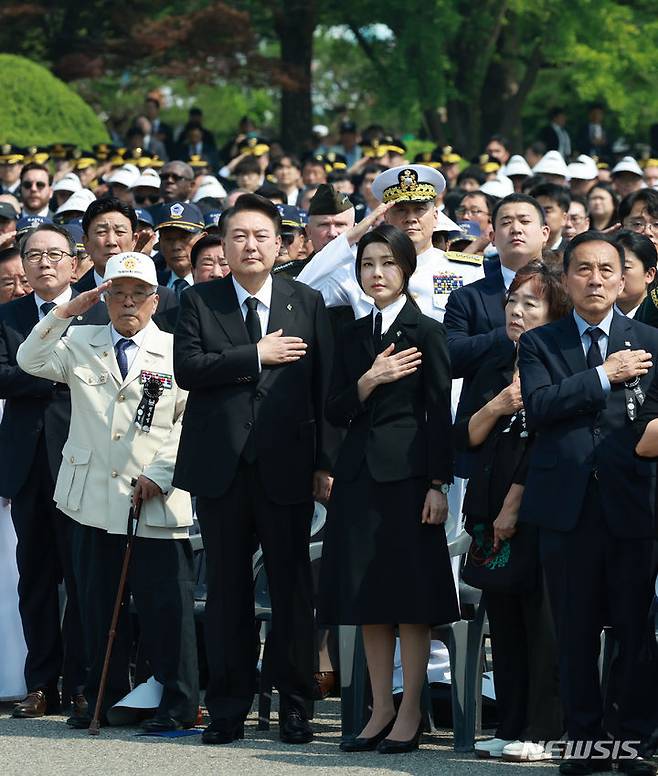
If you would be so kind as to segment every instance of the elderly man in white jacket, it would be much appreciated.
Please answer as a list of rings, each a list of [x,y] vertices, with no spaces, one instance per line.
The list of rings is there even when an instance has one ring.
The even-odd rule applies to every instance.
[[[187,392],[177,386],[173,372],[173,336],[162,331],[150,320],[158,304],[156,270],[150,257],[137,253],[122,253],[109,259],[103,284],[55,308],[37,324],[16,355],[20,367],[30,374],[70,385],[72,410],[71,423],[54,494],[58,508],[74,520],[73,550],[89,673],[85,693],[91,711],[95,708],[108,630],[125,547],[131,501],[143,503],[127,582],[138,613],[142,643],[155,678],[164,686],[161,703],[154,718],[142,724],[150,732],[188,728],[195,723],[198,706],[198,677],[194,620],[192,550],[187,536],[192,517],[190,495],[171,486]],[[124,606],[113,651],[101,720],[103,724],[106,711],[129,691],[130,622]],[[92,307],[103,293],[111,322],[105,326],[69,326],[72,320]],[[74,728],[88,728],[90,717],[71,717],[67,723]]]

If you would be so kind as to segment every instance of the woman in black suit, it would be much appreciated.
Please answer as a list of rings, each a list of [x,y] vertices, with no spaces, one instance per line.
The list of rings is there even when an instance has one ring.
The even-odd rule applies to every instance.
[[[448,512],[446,491],[452,479],[452,455],[450,402],[451,378],[444,326],[421,313],[407,292],[408,281],[417,264],[413,242],[403,232],[389,225],[380,225],[359,242],[355,272],[365,293],[375,300],[372,314],[344,326],[338,341],[326,416],[332,424],[348,428],[334,471],[334,486],[329,506],[320,583],[319,620],[326,624],[361,624],[373,696],[373,712],[361,735],[340,745],[345,752],[376,749],[386,754],[417,749],[421,721],[420,698],[429,654],[430,626],[456,620],[459,616],[444,527]],[[391,690],[396,624],[399,628],[405,694],[396,718]]]
[[[479,757],[501,757],[512,760],[548,760],[550,756],[538,742],[559,739],[563,731],[558,690],[557,650],[547,594],[539,569],[537,536],[528,525],[525,542],[511,547],[511,554],[520,552],[530,556],[521,566],[528,576],[507,591],[484,591],[491,634],[498,720],[495,738],[477,742],[474,747]],[[493,349],[475,377],[463,402],[455,427],[455,442],[458,449],[470,451],[474,458],[463,506],[467,529],[478,543],[492,529],[494,554],[503,541],[515,536],[530,443],[526,430],[515,352],[510,357],[508,348]],[[516,343],[524,332],[564,316],[571,308],[561,283],[560,271],[539,260],[530,263],[518,271],[508,291],[505,307],[507,337]],[[484,553],[491,553],[490,545],[481,544]]]

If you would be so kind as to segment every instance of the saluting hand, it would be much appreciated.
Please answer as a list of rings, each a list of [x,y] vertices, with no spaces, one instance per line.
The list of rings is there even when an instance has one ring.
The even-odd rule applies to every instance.
[[[111,287],[112,280],[108,280],[98,286],[94,289],[84,292],[73,298],[68,302],[54,308],[54,312],[56,317],[64,319],[84,314],[98,302],[102,293]]]
[[[306,353],[307,345],[300,337],[284,336],[282,328],[263,337],[257,344],[261,365],[273,365],[289,363],[299,360]]]
[[[356,244],[370,229],[378,224],[385,214],[395,203],[391,202],[381,204],[352,228],[346,232],[346,236],[350,245]]]

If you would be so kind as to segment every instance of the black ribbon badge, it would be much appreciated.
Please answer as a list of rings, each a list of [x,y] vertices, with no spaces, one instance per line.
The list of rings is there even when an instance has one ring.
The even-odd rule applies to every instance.
[[[155,408],[163,391],[163,386],[162,381],[154,377],[150,377],[143,383],[143,394],[137,409],[135,419],[135,424],[137,428],[145,433],[149,433],[153,418]]]

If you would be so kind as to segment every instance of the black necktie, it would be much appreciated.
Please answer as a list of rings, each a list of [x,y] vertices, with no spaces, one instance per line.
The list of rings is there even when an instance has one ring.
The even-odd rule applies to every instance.
[[[52,309],[56,307],[56,306],[55,302],[49,301],[51,302],[45,302],[40,305],[40,309],[43,315],[46,316]]]
[[[259,317],[257,313],[258,300],[253,297],[248,297],[245,301],[247,308],[247,312],[245,322],[251,343],[256,344],[260,341],[262,334],[261,326]]]
[[[595,368],[603,364],[603,360],[599,344],[599,339],[604,333],[599,327],[589,327],[586,331],[590,338],[591,342],[590,346],[587,352],[587,364],[588,368]]]
[[[117,341],[115,346],[117,362],[123,379],[125,380],[128,370],[128,365],[126,351],[132,342],[130,339],[123,338]]]
[[[382,331],[382,314],[379,310],[374,316],[374,320],[373,341],[376,354],[379,353],[381,349]]]
[[[189,283],[183,278],[179,278],[173,282],[173,287],[175,292],[178,300],[180,300],[181,293],[189,287]]]

